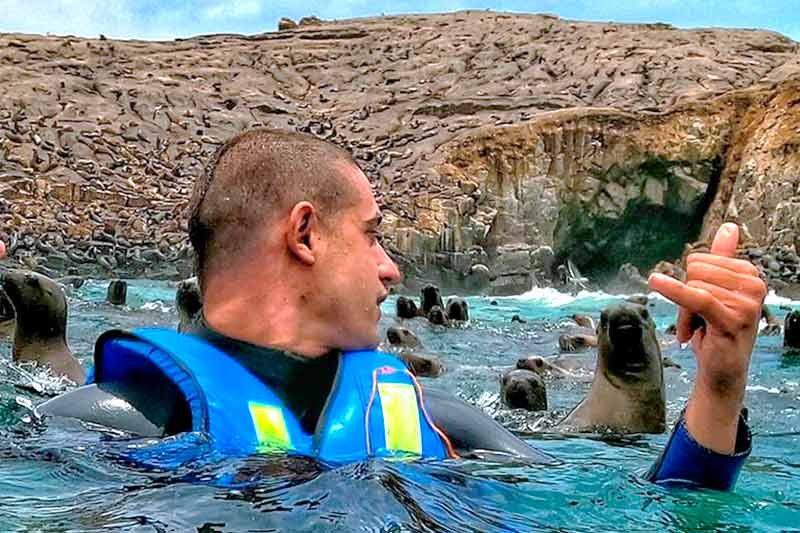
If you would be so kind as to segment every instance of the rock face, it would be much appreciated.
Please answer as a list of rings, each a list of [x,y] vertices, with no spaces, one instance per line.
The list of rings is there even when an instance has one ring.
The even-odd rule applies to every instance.
[[[223,140],[248,127],[267,125],[310,133],[348,148],[372,180],[387,226],[388,248],[403,268],[410,289],[419,280],[505,294],[523,291],[547,279],[568,257],[587,277],[603,280],[629,262],[645,273],[659,260],[677,260],[687,242],[708,238],[722,219],[742,222],[748,240],[768,254],[796,253],[800,223],[800,79],[800,49],[794,41],[770,32],[743,30],[677,30],[664,24],[632,25],[569,22],[551,16],[462,12],[443,15],[404,16],[331,22],[308,17],[285,31],[248,36],[212,35],[170,42],[117,41],[0,34],[0,234],[19,263],[48,272],[186,277],[192,268],[183,214],[194,178]]]
[[[768,189],[783,187],[786,199],[796,197],[796,191],[788,195],[786,173],[800,171],[799,150],[800,100],[783,117],[795,125],[793,137],[782,144],[777,161],[763,146],[741,147],[736,144],[742,128],[751,121],[770,121],[766,102],[783,93],[800,94],[800,83],[788,82],[772,88],[708,100],[702,107],[693,104],[660,114],[632,114],[608,110],[569,110],[546,114],[525,125],[485,130],[466,137],[450,153],[450,170],[455,180],[477,175],[486,192],[478,209],[494,220],[481,246],[501,252],[494,256],[505,264],[494,268],[496,272],[518,262],[505,260],[502,250],[533,250],[552,245],[556,264],[570,257],[584,274],[607,281],[626,262],[646,272],[662,259],[680,257],[685,243],[709,236],[722,220],[737,220],[745,225],[747,236],[757,244],[768,247],[786,243],[787,236],[772,243],[772,228],[779,226],[785,235],[796,215],[779,218],[758,204],[765,195],[736,184],[741,181],[741,158],[749,159],[748,169],[762,160],[781,172],[760,171],[752,180]],[[471,219],[455,230],[472,235],[480,224]],[[736,211],[741,204],[751,214],[746,218]],[[749,219],[755,222],[756,231],[750,230]]]

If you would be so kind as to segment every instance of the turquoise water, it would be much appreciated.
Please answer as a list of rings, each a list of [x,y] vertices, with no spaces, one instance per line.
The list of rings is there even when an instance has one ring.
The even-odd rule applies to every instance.
[[[668,435],[594,438],[568,438],[546,433],[546,427],[580,400],[591,381],[591,351],[571,358],[586,368],[573,379],[548,381],[549,413],[512,412],[498,405],[499,376],[521,356],[555,354],[557,335],[573,328],[565,318],[576,311],[598,316],[601,307],[619,298],[595,293],[573,297],[542,289],[521,296],[508,298],[469,298],[473,322],[461,329],[432,328],[419,319],[405,323],[420,336],[426,353],[439,355],[448,370],[441,377],[423,382],[446,389],[476,404],[536,445],[564,461],[551,467],[466,461],[398,463],[373,460],[330,470],[308,460],[268,457],[219,461],[187,467],[175,472],[146,471],[118,461],[118,451],[140,443],[125,436],[88,431],[77,423],[43,424],[31,417],[30,406],[42,398],[31,389],[56,392],[65,386],[31,370],[10,365],[7,339],[0,347],[0,531],[429,531],[543,531],[576,532],[621,531],[800,531],[800,419],[800,358],[782,354],[781,337],[760,337],[754,354],[747,397],[755,448],[732,495],[707,491],[666,490],[641,480],[641,475],[657,457]],[[166,283],[136,281],[129,288],[129,308],[120,309],[104,304],[105,282],[89,283],[70,296],[69,343],[86,363],[99,333],[112,327],[173,326],[178,322],[172,303],[174,288]],[[669,421],[674,420],[685,401],[695,372],[692,353],[664,336],[663,352],[683,367],[665,370]],[[651,299],[651,310],[661,331],[673,320],[675,309],[670,303]],[[213,479],[232,474],[240,483],[235,489],[214,487]],[[773,309],[781,318],[795,303],[770,297]],[[385,302],[382,329],[394,324],[394,301]],[[513,314],[524,316],[526,324],[510,323]]]

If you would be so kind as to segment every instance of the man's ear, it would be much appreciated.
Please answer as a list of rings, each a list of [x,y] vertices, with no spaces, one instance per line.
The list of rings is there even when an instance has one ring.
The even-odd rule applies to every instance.
[[[314,265],[316,258],[315,250],[312,245],[312,235],[318,231],[318,221],[315,208],[310,202],[304,201],[296,204],[291,210],[289,216],[289,224],[287,234],[287,244],[291,254],[295,256],[301,262],[309,266]]]

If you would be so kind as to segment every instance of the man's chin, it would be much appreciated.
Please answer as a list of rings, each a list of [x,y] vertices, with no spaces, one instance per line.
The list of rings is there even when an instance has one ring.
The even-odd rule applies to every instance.
[[[369,337],[365,337],[360,340],[355,340],[352,342],[346,344],[351,347],[343,349],[346,351],[374,350],[375,350],[380,342],[376,330],[375,334]]]

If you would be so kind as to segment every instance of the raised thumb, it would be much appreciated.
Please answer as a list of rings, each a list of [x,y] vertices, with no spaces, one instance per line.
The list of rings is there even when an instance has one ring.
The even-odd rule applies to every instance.
[[[739,227],[734,223],[724,223],[718,230],[713,241],[710,252],[715,255],[730,257],[734,257],[735,255],[739,237]]]

